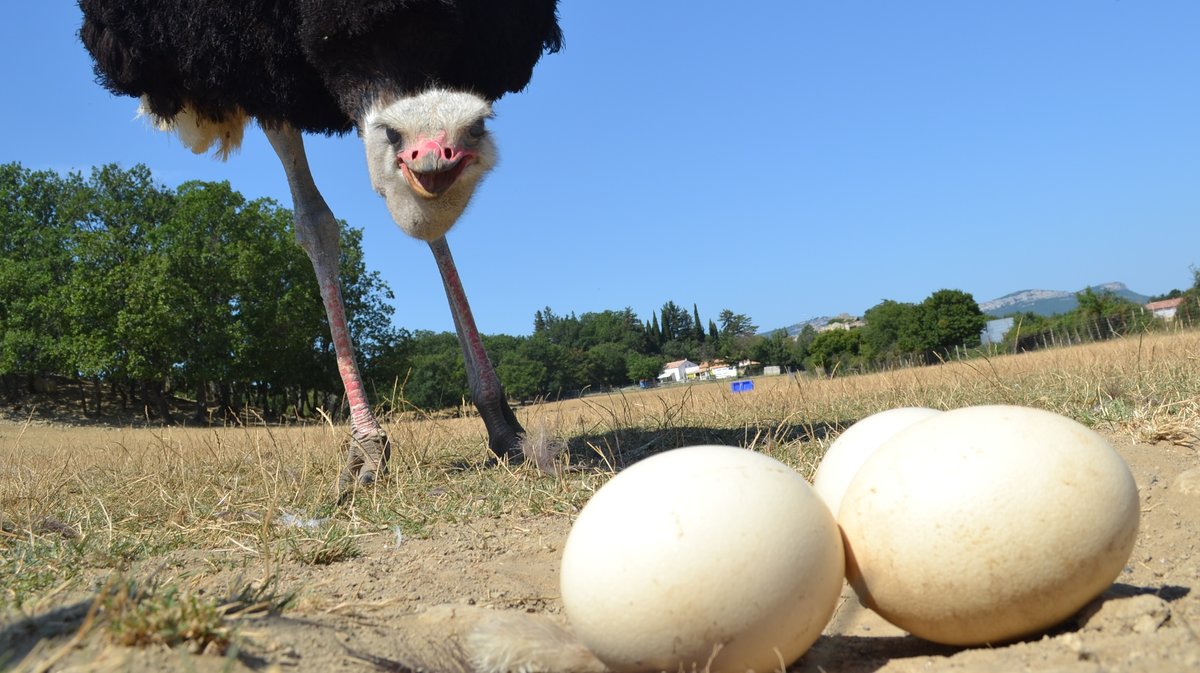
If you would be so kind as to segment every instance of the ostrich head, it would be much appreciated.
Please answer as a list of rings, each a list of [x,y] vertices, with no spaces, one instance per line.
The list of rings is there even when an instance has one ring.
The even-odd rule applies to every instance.
[[[432,242],[446,233],[462,213],[479,183],[497,160],[496,147],[485,127],[485,120],[491,116],[491,107],[484,98],[468,93],[434,89],[371,106],[360,125],[371,179],[375,190],[385,198],[389,210],[397,224],[409,235]]]

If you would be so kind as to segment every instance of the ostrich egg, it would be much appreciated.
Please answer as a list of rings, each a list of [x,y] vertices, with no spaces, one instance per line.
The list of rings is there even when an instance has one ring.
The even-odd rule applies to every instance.
[[[776,670],[801,656],[820,634],[830,618],[839,597],[844,567],[841,539],[834,518],[803,477],[784,463],[750,450],[721,446],[695,446],[665,452],[631,465],[598,490],[582,510],[568,536],[563,552],[561,579],[562,601],[571,625],[582,642],[613,671],[707,670],[711,673]]]
[[[813,487],[836,517],[844,492],[863,463],[890,437],[913,424],[931,417],[942,412],[934,409],[915,407],[905,407],[879,412],[856,422],[842,433],[831,445],[822,459],[814,476]]]
[[[1104,591],[1120,573],[1132,550],[1140,518],[1137,487],[1125,462],[1101,436],[1077,422],[1046,411],[1012,406],[980,406],[947,411],[898,432],[868,459],[847,487],[838,516],[846,546],[847,577],[862,602],[892,623],[924,639],[956,646],[1002,642],[1037,633],[1062,621]]]

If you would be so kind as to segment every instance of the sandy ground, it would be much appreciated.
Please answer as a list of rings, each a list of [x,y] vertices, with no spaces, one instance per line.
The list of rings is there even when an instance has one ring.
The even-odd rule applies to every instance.
[[[436,529],[427,539],[400,540],[385,532],[360,540],[363,556],[327,566],[278,565],[280,588],[298,593],[298,603],[282,615],[246,621],[240,631],[244,645],[226,656],[155,647],[135,649],[113,645],[92,634],[68,646],[86,611],[86,595],[65,595],[33,616],[8,615],[0,626],[0,666],[32,671],[53,660],[53,671],[249,670],[276,671],[469,670],[472,642],[468,636],[497,614],[523,620],[526,615],[542,615],[564,624],[558,593],[558,564],[570,521],[562,517],[521,520],[489,519]],[[1002,647],[959,649],[933,645],[905,634],[859,606],[847,590],[831,624],[811,650],[788,670],[809,673],[988,671],[1200,671],[1200,455],[1195,448],[1170,445],[1135,445],[1112,439],[1131,466],[1142,496],[1142,519],[1137,545],[1125,570],[1105,594],[1051,633]],[[217,591],[248,579],[230,570],[211,572],[213,552],[179,551],[140,565],[139,572],[204,577],[202,586]],[[588,661],[584,655],[558,665],[587,671]]]

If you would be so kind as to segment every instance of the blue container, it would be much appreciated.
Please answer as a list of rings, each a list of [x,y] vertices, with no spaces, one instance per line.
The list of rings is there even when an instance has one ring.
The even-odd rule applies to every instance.
[[[735,393],[754,390],[754,383],[750,380],[745,380],[743,381],[735,381],[731,383],[731,390]]]

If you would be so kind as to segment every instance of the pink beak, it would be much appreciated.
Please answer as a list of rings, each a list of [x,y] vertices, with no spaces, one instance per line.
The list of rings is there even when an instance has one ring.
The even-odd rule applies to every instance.
[[[451,187],[465,168],[475,159],[476,153],[459,145],[444,142],[443,134],[436,139],[421,138],[399,150],[396,156],[397,163],[409,184],[418,195],[427,198],[436,198]]]

